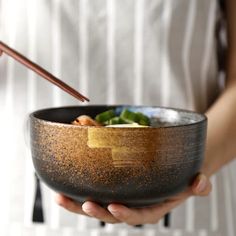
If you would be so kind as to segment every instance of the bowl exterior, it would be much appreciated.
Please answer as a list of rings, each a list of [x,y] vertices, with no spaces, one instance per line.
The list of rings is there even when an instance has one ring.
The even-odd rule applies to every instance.
[[[56,191],[68,196],[81,203],[87,200],[91,200],[105,206],[112,202],[121,203],[131,207],[140,207],[155,204],[185,189],[197,174],[201,166],[204,154],[204,150],[206,131],[206,121],[184,126],[163,128],[123,128],[79,127],[71,125],[65,125],[46,121],[30,116],[31,123],[30,127],[31,137],[31,149],[34,166],[39,177],[50,187]]]

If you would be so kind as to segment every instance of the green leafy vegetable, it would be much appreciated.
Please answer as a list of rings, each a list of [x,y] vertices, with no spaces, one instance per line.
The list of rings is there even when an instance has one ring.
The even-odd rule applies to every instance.
[[[120,116],[116,116],[115,112],[114,110],[110,110],[103,112],[99,114],[95,117],[96,121],[105,125],[128,124],[138,123],[139,125],[148,126],[150,125],[150,121],[149,117],[140,112],[134,112],[127,110],[129,109],[125,109],[121,112]]]
[[[116,116],[114,110],[109,110],[104,112],[103,112],[99,114],[95,117],[95,120],[99,122],[100,123],[105,123],[105,122],[110,120],[112,118]]]

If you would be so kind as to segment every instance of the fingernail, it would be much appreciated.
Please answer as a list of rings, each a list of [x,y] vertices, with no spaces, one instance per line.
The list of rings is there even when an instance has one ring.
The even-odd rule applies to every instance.
[[[207,180],[205,176],[201,176],[198,184],[196,188],[197,192],[202,193],[200,192],[204,192],[205,188],[206,190],[207,184]]]
[[[55,194],[54,199],[58,205],[62,205],[62,197],[60,195],[56,195]]]
[[[90,207],[89,205],[85,203],[85,204],[82,205],[82,209],[85,213],[90,214],[93,212],[92,207],[91,209],[91,205]]]
[[[121,216],[120,215],[120,212],[116,210],[111,208],[111,207],[108,206],[108,209],[112,214],[113,215],[117,217]]]

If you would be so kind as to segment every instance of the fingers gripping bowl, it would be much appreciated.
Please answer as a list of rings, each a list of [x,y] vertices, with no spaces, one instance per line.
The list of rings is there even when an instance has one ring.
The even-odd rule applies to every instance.
[[[204,154],[207,120],[204,115],[188,111],[169,108],[153,107],[126,106],[130,111],[141,112],[150,118],[151,127],[101,127],[77,126],[69,124],[79,115],[87,115],[94,117],[99,113],[111,109],[119,113],[123,106],[79,106],[77,107],[65,107],[40,110],[30,114],[31,149],[34,166],[39,177],[51,188],[81,203],[87,200],[92,200],[106,207],[110,203],[121,203],[131,207],[142,207],[158,203],[183,190],[189,185],[200,169]]]

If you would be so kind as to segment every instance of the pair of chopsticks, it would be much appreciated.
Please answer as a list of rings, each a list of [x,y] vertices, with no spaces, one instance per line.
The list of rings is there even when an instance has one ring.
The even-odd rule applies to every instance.
[[[83,102],[85,101],[89,101],[89,99],[81,94],[77,91],[53,75],[37,64],[31,61],[27,58],[4,43],[0,41],[0,56],[4,53],[13,58],[36,73],[40,76],[52,83],[71,95]]]

